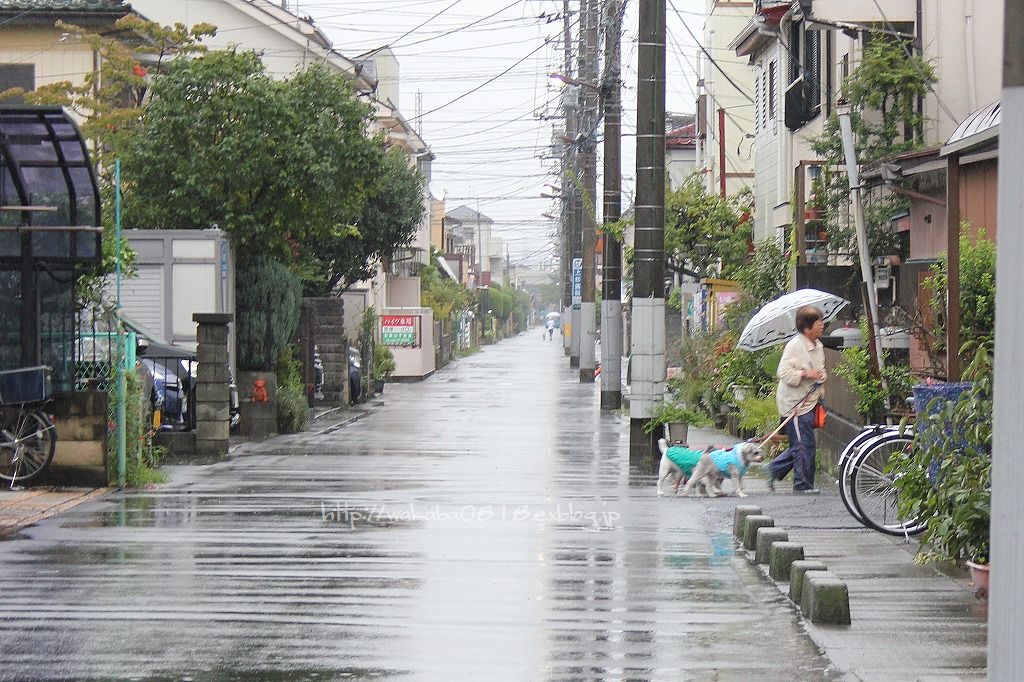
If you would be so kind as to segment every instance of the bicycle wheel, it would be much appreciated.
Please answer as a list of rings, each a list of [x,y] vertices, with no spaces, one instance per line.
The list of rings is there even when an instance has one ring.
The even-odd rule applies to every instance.
[[[914,535],[924,530],[925,524],[921,519],[902,517],[898,510],[898,490],[893,482],[901,475],[890,471],[890,465],[895,458],[910,447],[913,440],[911,436],[897,433],[887,433],[864,444],[860,454],[851,464],[851,495],[853,504],[860,514],[860,518],[865,525],[877,531],[894,536]]]
[[[850,514],[859,521],[863,522],[862,517],[852,501],[852,490],[851,486],[852,474],[850,465],[860,453],[862,446],[872,439],[899,428],[882,425],[870,425],[861,430],[845,447],[839,459],[838,465],[839,475],[839,490],[841,499]]]
[[[19,411],[9,425],[0,432],[0,477],[14,484],[27,482],[39,474],[52,461],[56,444],[56,431],[47,414],[41,411],[30,412]]]

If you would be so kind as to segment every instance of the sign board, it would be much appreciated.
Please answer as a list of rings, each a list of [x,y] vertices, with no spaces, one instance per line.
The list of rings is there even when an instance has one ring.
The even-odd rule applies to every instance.
[[[420,316],[406,315],[385,315],[381,318],[381,333],[382,341],[385,346],[414,347],[418,345],[418,332],[420,320]]]
[[[574,305],[582,302],[582,288],[583,274],[582,270],[583,258],[574,258],[572,262],[572,300]]]

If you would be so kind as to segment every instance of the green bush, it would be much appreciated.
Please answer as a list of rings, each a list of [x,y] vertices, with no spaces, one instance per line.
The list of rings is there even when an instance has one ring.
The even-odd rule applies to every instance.
[[[241,263],[238,269],[236,291],[238,367],[243,370],[268,371],[272,369],[283,348],[291,341],[298,324],[302,291],[301,279],[281,263],[268,260],[260,260]]]
[[[152,441],[154,433],[151,423],[152,409],[141,378],[135,370],[126,373],[126,427],[125,432],[126,454],[125,481],[127,487],[139,487],[152,483],[163,483],[167,477],[165,473],[157,469],[160,459],[164,453],[164,449],[153,445]],[[116,371],[113,375],[108,392],[108,412],[112,417],[113,428],[108,429],[106,460],[108,479],[115,482],[118,478],[117,463],[117,432],[116,428],[117,390]]]
[[[991,503],[992,430],[993,405],[992,400],[993,379],[991,346],[982,343],[964,373],[964,379],[974,384],[955,399],[939,404],[934,401],[918,423],[912,448],[900,454],[891,468],[902,475],[892,477],[899,491],[899,510],[904,516],[928,519],[918,556],[919,561],[970,560],[982,564],[988,564]]]
[[[306,397],[301,389],[286,385],[278,387],[276,392],[277,404],[277,425],[280,433],[297,433],[302,431],[309,422],[309,408]]]
[[[277,424],[279,433],[296,433],[302,431],[309,422],[309,406],[301,373],[301,366],[291,346],[285,346],[281,351],[275,364],[278,386],[276,394],[277,402]]]
[[[375,377],[381,379],[386,379],[394,372],[396,367],[393,354],[389,348],[381,343],[374,345],[374,363]]]
[[[856,407],[858,413],[869,423],[879,423],[883,421],[887,413],[885,401],[888,397],[890,407],[888,412],[901,412],[904,406],[904,401],[911,393],[914,380],[907,367],[897,363],[886,355],[887,363],[882,371],[885,384],[874,373],[868,348],[856,347],[842,350],[843,362],[835,368],[836,374],[846,380],[858,399]]]

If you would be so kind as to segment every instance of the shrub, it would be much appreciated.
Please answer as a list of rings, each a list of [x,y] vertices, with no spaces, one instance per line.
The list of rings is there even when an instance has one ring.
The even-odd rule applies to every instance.
[[[991,345],[980,344],[963,376],[974,384],[955,399],[939,403],[935,399],[918,422],[912,448],[898,456],[891,467],[903,475],[893,477],[899,492],[899,508],[902,515],[928,519],[918,557],[919,562],[968,559],[983,564],[988,563],[991,503],[992,427],[992,396],[993,380]]]
[[[280,433],[298,433],[305,428],[309,420],[309,408],[306,397],[302,390],[290,385],[277,387],[276,397],[277,401],[277,425]]]
[[[386,379],[394,372],[396,367],[392,351],[385,345],[379,343],[374,346],[374,363],[375,377],[381,379]]]
[[[298,325],[302,288],[300,278],[281,263],[268,260],[256,260],[239,265],[236,288],[237,304],[237,322],[236,326],[238,361],[239,368],[245,370],[267,371],[272,369],[283,348],[290,342]]]
[[[291,346],[285,346],[280,353],[275,366],[278,385],[276,394],[277,402],[277,421],[279,433],[296,433],[303,430],[308,423],[309,417],[309,406],[304,384],[301,373],[301,366]]]

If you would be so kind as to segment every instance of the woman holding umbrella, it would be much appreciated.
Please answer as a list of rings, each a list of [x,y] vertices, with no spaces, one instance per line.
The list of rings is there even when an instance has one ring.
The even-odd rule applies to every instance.
[[[824,348],[820,341],[825,325],[822,311],[812,306],[803,306],[796,311],[795,322],[797,335],[787,342],[778,367],[777,374],[779,381],[776,398],[779,414],[785,418],[795,414],[786,424],[785,429],[789,442],[789,448],[773,460],[767,468],[769,490],[774,490],[774,481],[783,479],[792,469],[794,473],[793,491],[797,494],[817,495],[820,491],[814,487],[816,447],[814,429],[814,410],[823,393],[822,385],[826,380]]]

